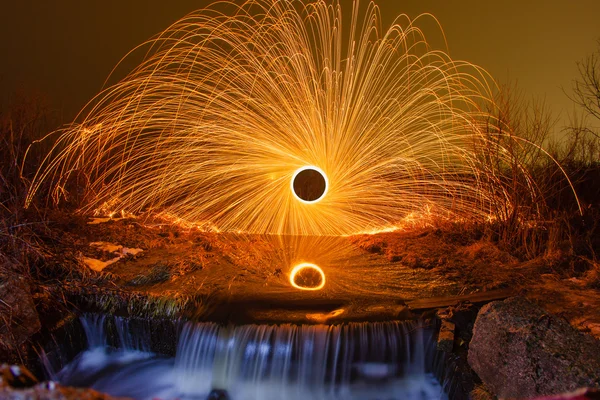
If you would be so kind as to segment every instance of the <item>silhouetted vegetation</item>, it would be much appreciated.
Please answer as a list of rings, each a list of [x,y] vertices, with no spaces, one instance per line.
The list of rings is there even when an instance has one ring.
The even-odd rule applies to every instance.
[[[509,133],[508,138],[515,136],[523,139],[513,146],[506,146],[511,152],[512,165],[495,165],[495,172],[502,176],[510,195],[509,203],[499,203],[493,213],[496,220],[482,228],[486,237],[523,260],[544,257],[552,264],[555,271],[585,276],[597,284],[599,272],[598,257],[600,250],[600,137],[597,124],[600,120],[600,50],[579,64],[580,76],[573,84],[573,99],[580,107],[580,113],[573,117],[571,124],[564,129],[562,141],[552,134],[555,123],[553,117],[547,110],[543,102],[525,100],[524,96],[513,87],[502,87],[497,100],[497,117]],[[532,196],[531,185],[535,187],[540,196]],[[533,181],[526,181],[526,175],[533,176]],[[526,170],[529,174],[519,174],[520,169]]]

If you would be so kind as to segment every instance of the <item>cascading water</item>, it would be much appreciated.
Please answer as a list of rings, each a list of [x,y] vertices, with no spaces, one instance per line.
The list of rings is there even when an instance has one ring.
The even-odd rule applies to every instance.
[[[118,339],[118,348],[106,345],[111,341],[106,338],[107,322],[104,316],[86,315],[82,320],[90,348],[52,377],[66,385],[90,387],[117,396],[125,396],[141,399],[206,399],[213,389],[226,390],[232,400],[269,399],[404,399],[426,400],[447,398],[432,372],[435,362],[435,347],[433,329],[417,322],[352,323],[332,326],[266,325],[222,326],[210,323],[184,323],[178,339],[167,337],[163,340],[179,340],[174,359],[150,353],[149,335],[143,330],[137,336],[128,320],[116,318],[110,321]]]

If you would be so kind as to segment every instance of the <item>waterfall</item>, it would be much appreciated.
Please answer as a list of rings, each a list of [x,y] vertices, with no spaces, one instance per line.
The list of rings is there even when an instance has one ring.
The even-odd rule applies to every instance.
[[[142,399],[162,398],[167,399],[206,399],[212,390],[225,390],[232,400],[307,399],[404,399],[426,400],[446,398],[434,375],[435,345],[433,328],[421,321],[396,322],[352,323],[340,325],[259,325],[225,326],[209,323],[184,323],[177,338],[165,337],[164,341],[177,340],[176,356],[170,358],[147,352],[151,347],[148,332],[138,332],[130,320],[114,317],[113,321],[121,350],[106,346],[111,340],[101,336],[107,333],[106,322],[102,316],[87,315],[81,318],[91,348],[58,373],[58,379],[64,384],[92,387],[115,396],[127,396]]]
[[[115,317],[114,322],[119,341],[119,347],[126,350],[135,350],[149,353],[151,345],[150,334],[151,326],[150,321],[144,320],[134,320],[135,322],[123,317]]]
[[[88,349],[103,348],[108,345],[107,336],[105,332],[105,323],[106,319],[105,315],[97,314],[85,314],[80,320],[82,324],[88,343]]]

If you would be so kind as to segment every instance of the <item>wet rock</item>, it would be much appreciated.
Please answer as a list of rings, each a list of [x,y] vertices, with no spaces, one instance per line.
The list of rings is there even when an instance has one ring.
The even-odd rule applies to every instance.
[[[444,387],[449,399],[460,400],[488,400],[482,397],[473,396],[473,392],[478,379],[469,365],[467,361],[467,352],[462,349],[455,349],[450,353],[442,353],[442,360],[444,372],[442,378],[444,382]]]
[[[415,315],[411,312],[411,310],[408,306],[404,305],[402,305],[397,308],[397,312],[395,316],[396,321],[397,320],[408,320],[415,319]]]
[[[441,323],[440,329],[438,334],[437,347],[438,350],[448,353],[452,351],[454,342],[454,335],[455,325],[451,322],[447,320],[442,320]]]
[[[229,398],[228,394],[225,390],[217,389],[213,389],[209,394],[207,398],[207,400],[229,400]]]
[[[590,336],[578,332],[565,321],[549,314],[528,300],[520,297],[514,297],[506,300],[489,303],[480,310],[474,326],[468,356],[468,362],[487,387],[499,397],[508,398],[530,398],[567,392],[583,387],[600,387],[600,343]]]
[[[31,388],[22,389],[18,389],[0,385],[0,399],[11,400],[126,400],[126,398],[117,398],[96,391],[92,389],[80,388],[64,387],[54,382],[46,382],[37,385]]]
[[[455,335],[465,342],[471,341],[473,325],[477,315],[477,309],[472,303],[465,301],[438,311],[436,316],[441,320],[447,320],[451,322],[455,325]]]
[[[22,366],[3,364],[0,367],[0,378],[4,386],[8,386],[14,388],[22,388],[31,387],[38,383],[37,378],[26,368]]]
[[[4,280],[0,276],[0,322],[0,348],[10,351],[16,350],[29,338],[41,328],[40,322],[31,293],[29,286],[23,278],[5,278]]]

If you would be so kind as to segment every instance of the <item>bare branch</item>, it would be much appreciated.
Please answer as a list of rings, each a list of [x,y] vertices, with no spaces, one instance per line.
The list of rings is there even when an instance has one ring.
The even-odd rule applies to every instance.
[[[573,95],[572,100],[584,110],[588,116],[600,121],[600,40],[599,47],[597,51],[589,56],[581,62],[577,63],[579,74],[579,78],[573,82]],[[600,133],[591,129],[588,131],[597,137],[600,137]]]

